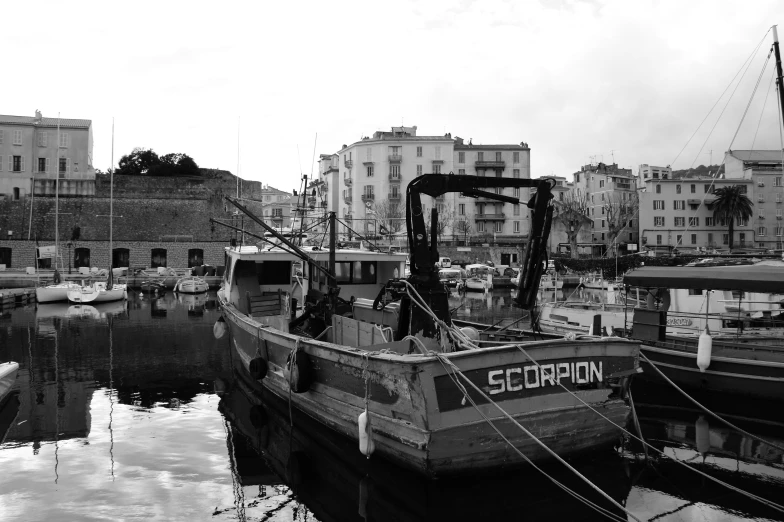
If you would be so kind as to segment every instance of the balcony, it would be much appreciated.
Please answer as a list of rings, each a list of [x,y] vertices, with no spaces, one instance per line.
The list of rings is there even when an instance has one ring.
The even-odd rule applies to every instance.
[[[445,201],[445,195],[441,194],[443,195],[436,196],[435,200],[439,202],[441,202]]]
[[[344,164],[345,168],[350,169],[353,167],[353,160],[348,159],[344,161]]]
[[[396,174],[390,173],[389,176],[389,181],[391,182],[400,183],[401,179],[399,178],[401,178],[400,174]]]
[[[484,160],[480,161],[475,161],[475,169],[505,169],[505,161],[501,160],[502,161],[490,160]]]
[[[347,187],[351,187],[352,185],[352,178],[350,177],[345,177],[344,179],[344,183]]]
[[[401,193],[397,192],[399,193],[390,193],[388,196],[388,200],[391,201],[400,201],[401,197]]]
[[[494,213],[492,214],[477,214],[474,216],[476,221],[502,221],[506,219],[505,213]]]
[[[308,205],[312,207],[314,207],[315,206],[317,202],[317,198],[315,196],[311,196],[309,197],[308,198]]]
[[[432,162],[432,164],[436,165],[436,164],[440,165],[444,163],[444,160],[442,159],[433,159]]]
[[[344,196],[344,202],[348,204],[352,203],[352,196],[351,194],[347,194],[345,195]]]
[[[323,190],[326,192],[328,189],[328,183],[329,182],[325,181],[323,183]]]
[[[388,161],[391,163],[400,163],[402,160],[402,155],[398,154],[393,154],[388,156]]]
[[[375,198],[373,193],[367,194],[368,193],[363,193],[365,194],[362,194],[361,198],[363,202],[372,201],[374,201]]]

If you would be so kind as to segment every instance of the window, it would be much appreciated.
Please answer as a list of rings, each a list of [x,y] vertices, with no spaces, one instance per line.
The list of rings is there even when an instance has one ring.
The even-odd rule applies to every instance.
[[[601,193],[601,201],[603,201],[604,203],[605,199],[605,194],[603,193]]]
[[[518,221],[514,221],[513,227],[513,231],[516,233],[519,233],[520,231],[520,222]]]
[[[44,158],[38,158],[38,171],[39,173],[43,173],[48,172],[48,159]]]
[[[458,174],[461,175],[465,175],[465,169],[461,168],[460,170],[459,168]]]
[[[580,182],[580,176],[579,174],[575,174],[575,182],[578,183]]]
[[[422,165],[417,165],[416,168],[416,174],[417,176],[421,176],[423,173],[422,169]]]
[[[722,234],[723,240],[723,244],[725,245],[729,244],[729,235],[727,234]]]
[[[495,155],[495,161],[498,162],[502,161],[502,153],[500,152],[496,152]]]
[[[653,203],[653,210],[664,210],[664,200],[654,200]]]
[[[502,232],[503,222],[499,221],[497,221],[496,220],[494,229],[496,233],[498,233]]]
[[[167,253],[166,249],[156,248],[151,250],[151,268],[163,267],[167,267]]]
[[[74,264],[74,268],[89,267],[91,266],[90,261],[90,248],[75,248],[74,251],[74,258],[73,262]]]
[[[564,192],[560,192],[559,195],[559,200],[562,201],[564,200]]]
[[[747,186],[745,185],[740,185],[739,188],[740,186],[739,192],[743,194],[747,194]]]
[[[713,233],[708,233],[707,238],[708,236],[708,245],[712,245],[714,244],[713,239]]]
[[[745,233],[739,233],[739,241],[741,245],[744,245],[745,243]]]
[[[58,159],[59,163],[59,166],[58,171],[61,177],[68,173],[68,162],[67,158],[60,158]]]
[[[658,184],[657,183],[655,192],[658,194],[662,192],[662,190],[661,185]]]
[[[683,236],[681,234],[677,234],[679,235],[676,235],[676,245],[682,245],[682,240]]]
[[[664,227],[665,225],[665,220],[664,216],[654,216],[654,226],[659,227]]]
[[[779,177],[772,178],[774,179],[774,186],[780,187],[781,185],[782,187],[782,177],[779,176]]]
[[[391,180],[392,179],[399,179],[400,175],[400,165],[398,164],[390,164],[390,169],[389,171]]]
[[[458,152],[458,163],[465,163],[465,152]]]
[[[399,188],[399,186],[395,184],[390,187],[390,192],[393,199],[399,199],[400,195]]]
[[[13,145],[22,145],[22,131],[20,130],[14,130],[13,133]]]
[[[481,221],[480,220],[477,224],[477,231],[480,232],[485,232],[485,222]]]
[[[365,185],[364,190],[364,197],[368,199],[373,199],[374,197],[374,186],[372,185]]]
[[[693,194],[697,193],[696,192],[696,184],[691,184],[690,187],[690,192]]]
[[[129,259],[130,261],[129,249],[125,248],[114,248],[112,252],[112,268],[116,268],[129,267]]]
[[[605,181],[604,180],[600,180],[599,185],[600,188],[603,188],[604,186]]]
[[[45,147],[49,146],[48,145],[48,133],[44,131],[38,133],[38,146]]]
[[[742,227],[748,226],[746,225],[748,224],[747,220],[739,219],[737,221],[737,226]]]
[[[697,234],[691,234],[691,243],[692,245],[696,245],[697,241]]]
[[[484,161],[484,153],[482,152],[478,152],[477,155],[477,161]]]
[[[20,188],[18,187],[14,187],[13,190],[13,200],[19,200],[21,195]]]
[[[519,216],[520,214],[520,206],[519,204],[515,204],[513,207],[513,213],[515,216]]]
[[[766,227],[758,227],[758,236],[765,236],[766,234]]]
[[[436,160],[440,160],[441,158],[441,147],[439,146],[435,146],[435,158]]]
[[[605,220],[601,220],[601,227],[604,228],[605,226]]]
[[[684,227],[685,225],[685,217],[681,217],[683,216],[679,217],[675,217],[674,220],[674,226],[677,227]]]
[[[67,148],[68,146],[69,141],[69,137],[68,133],[61,133],[60,136],[60,145],[58,145],[62,148]]]
[[[520,153],[516,151],[514,152],[513,153],[513,163],[517,164],[518,163],[520,162]]]
[[[459,215],[465,215],[465,204],[461,204],[463,203],[459,204]]]
[[[416,151],[416,156],[418,157],[422,157],[423,150],[422,146],[417,146]]]
[[[658,245],[662,245],[662,235],[657,235],[656,238],[656,244]]]
[[[0,264],[4,265],[8,268],[11,268],[11,259],[12,249],[8,247],[0,247]]]
[[[441,172],[441,165],[439,164],[434,164],[432,168],[433,168],[433,173],[436,174],[440,174]]]
[[[604,215],[605,213],[605,207],[601,207],[601,214]]]
[[[272,211],[272,217],[275,218],[282,218],[283,216],[283,209],[281,208],[273,208]]]
[[[776,236],[781,237],[783,234],[784,236],[784,227],[776,227]]]
[[[24,172],[24,157],[15,155],[13,156],[8,156],[11,160],[10,170],[14,172]]]
[[[782,201],[782,194],[778,193],[776,195],[776,201],[777,203],[781,203]]]
[[[715,226],[713,217],[706,217],[705,220],[705,226]]]
[[[674,210],[685,210],[685,200],[674,200],[673,202],[674,206]]]
[[[605,239],[605,233],[603,233],[605,232],[601,233],[601,238],[603,242]]]
[[[679,183],[677,186],[676,184],[676,194],[681,194],[682,192],[682,187]]]
[[[513,178],[520,178],[520,169],[513,169]]]
[[[519,198],[520,196],[520,189],[519,187],[515,187],[513,190],[513,196]]]
[[[374,166],[372,165],[368,165],[367,168],[367,175],[368,177],[372,177],[374,173]],[[370,150],[369,148],[368,150]]]
[[[698,227],[699,225],[699,217],[690,217],[689,220],[689,227]]]
[[[711,184],[704,184],[704,193],[711,193]]]

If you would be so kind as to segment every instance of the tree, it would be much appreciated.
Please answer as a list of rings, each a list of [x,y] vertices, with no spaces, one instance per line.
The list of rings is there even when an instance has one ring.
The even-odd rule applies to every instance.
[[[752,208],[753,204],[742,190],[746,188],[738,185],[733,185],[719,188],[714,191],[716,198],[712,204],[714,215],[714,219],[720,222],[726,222],[728,226],[729,238],[729,249],[732,253],[733,244],[734,226],[735,220],[745,221],[749,220],[753,214]]]
[[[579,189],[575,189],[565,193],[563,200],[555,200],[553,215],[554,222],[563,225],[570,247],[572,258],[578,259],[577,240],[580,230],[586,223],[590,223],[590,219],[588,215],[590,204],[588,196]]]
[[[405,213],[402,205],[391,201],[387,199],[382,199],[373,203],[372,209],[375,214],[378,225],[378,232],[392,235],[396,234],[405,228]]]
[[[637,194],[632,192],[618,192],[606,194],[602,206],[604,210],[603,218],[607,221],[607,225],[608,231],[605,237],[606,245],[606,251],[610,252],[617,237],[627,229],[631,224],[633,219],[637,216],[639,209],[639,200]]]
[[[472,230],[472,225],[467,216],[463,215],[455,222],[455,226],[454,228],[456,232],[464,236],[464,240],[467,245],[468,241],[468,237]]]
[[[122,156],[118,163],[119,167],[117,174],[130,175],[147,175],[150,169],[161,163],[160,159],[156,153],[151,149],[144,149],[137,147],[130,154]]]

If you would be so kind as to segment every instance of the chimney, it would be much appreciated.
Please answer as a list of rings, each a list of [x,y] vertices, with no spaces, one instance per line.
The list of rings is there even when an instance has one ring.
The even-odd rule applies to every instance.
[[[35,111],[35,121],[36,123],[40,123],[42,119],[42,115],[40,111],[37,108]]]

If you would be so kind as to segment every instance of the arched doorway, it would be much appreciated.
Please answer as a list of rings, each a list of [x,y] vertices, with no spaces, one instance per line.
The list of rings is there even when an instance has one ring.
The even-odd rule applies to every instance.
[[[125,248],[114,248],[112,252],[112,268],[125,268],[130,266],[129,263],[130,256],[129,253],[129,249]]]

